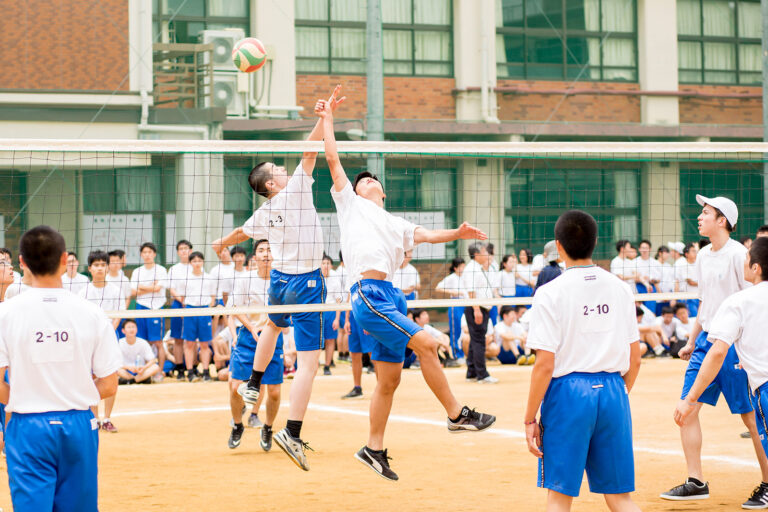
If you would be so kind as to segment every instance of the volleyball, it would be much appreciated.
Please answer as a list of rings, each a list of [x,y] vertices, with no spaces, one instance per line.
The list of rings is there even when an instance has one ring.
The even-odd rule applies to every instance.
[[[261,68],[266,61],[266,51],[262,42],[255,38],[245,38],[238,42],[232,52],[232,57],[235,65],[240,71],[248,73],[253,72]]]

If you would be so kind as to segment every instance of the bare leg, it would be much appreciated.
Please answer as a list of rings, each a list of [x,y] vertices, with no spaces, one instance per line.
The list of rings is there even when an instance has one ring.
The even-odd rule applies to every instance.
[[[352,370],[353,380],[353,384],[357,387],[361,387],[362,365],[362,353],[351,352],[350,354]]]
[[[325,360],[324,364],[329,367],[333,361],[333,355],[335,347],[335,339],[325,339]]]
[[[548,490],[547,499],[547,512],[563,512],[570,511],[573,499],[572,497],[552,490]]]
[[[184,341],[184,359],[187,370],[192,370],[194,366],[195,358],[195,354],[197,346],[197,342],[193,341]]]
[[[209,343],[205,342],[200,342],[200,358],[202,365],[203,371],[210,371],[210,366],[212,357],[212,353],[211,348]]]
[[[264,372],[272,358],[275,350],[277,339],[282,330],[276,326],[270,321],[260,333],[256,349],[253,366],[253,370]],[[317,365],[317,361],[315,361],[315,368]]]
[[[260,409],[264,399],[264,393],[260,393],[256,403],[252,405],[252,414],[254,414],[258,415],[258,413]]]
[[[641,509],[633,502],[629,493],[625,493],[621,494],[608,494],[604,495],[605,500],[607,505],[612,512],[640,512]]]
[[[266,413],[265,424],[271,426],[273,425],[279,410],[281,398],[281,385],[268,385],[266,409]]]
[[[697,402],[693,411],[684,424],[680,429],[681,440],[687,464],[688,476],[703,482],[704,480],[701,459],[702,437],[702,432],[699,418],[699,414],[702,404]]]
[[[373,450],[382,450],[384,434],[386,426],[391,409],[394,393],[399,385],[402,371],[402,363],[382,362],[377,360],[376,365],[378,378],[376,387],[371,398],[370,413],[370,427],[369,438],[367,446]]]
[[[408,346],[416,353],[419,358],[423,377],[434,394],[442,404],[450,418],[455,418],[460,415],[462,408],[451,391],[441,365],[437,356],[437,341],[424,331],[420,331],[409,340]]]
[[[105,413],[104,417],[107,418],[111,418],[111,414],[113,410],[115,402],[116,396],[116,394],[104,399]]]
[[[230,379],[229,384],[230,397],[229,397],[231,413],[233,419],[236,424],[242,423],[242,413],[244,405],[244,401],[237,391],[238,386],[244,381],[234,379]]]
[[[762,446],[757,427],[755,414],[753,411],[745,414],[741,414],[742,419],[751,434],[751,438],[757,457],[760,466],[763,482],[768,482],[768,461],[766,458],[766,454]]]
[[[174,339],[173,352],[174,357],[175,361],[175,364],[183,364],[184,360],[184,339]]]
[[[160,368],[157,364],[153,364],[142,372],[136,375],[135,380],[137,382],[142,382],[150,378],[156,374],[160,372]]]
[[[302,421],[306,412],[311,394],[313,382],[317,372],[320,350],[313,350],[311,351],[300,351],[297,353],[298,361],[298,366],[290,392],[290,401],[288,417],[289,420]]]
[[[158,363],[160,368],[164,368],[164,364],[166,359],[165,351],[162,340],[158,340],[150,342],[157,350]]]

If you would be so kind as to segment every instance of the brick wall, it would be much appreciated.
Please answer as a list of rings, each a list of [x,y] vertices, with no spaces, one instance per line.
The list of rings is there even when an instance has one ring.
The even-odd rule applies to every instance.
[[[681,97],[679,103],[680,123],[703,124],[737,124],[758,125],[762,124],[761,98],[709,98]],[[701,92],[712,94],[761,94],[761,87],[733,86],[708,86],[704,85],[692,86],[681,85],[679,90],[684,91],[692,89]]]
[[[640,98],[636,96],[621,96],[581,94],[566,97],[563,101],[563,94],[498,93],[499,119],[503,121],[543,121],[548,120],[552,122],[608,122],[637,123],[641,122],[640,105]],[[516,87],[537,90],[562,90],[567,88],[597,90],[639,90],[638,84],[626,83],[612,83],[580,82],[576,83],[553,81],[539,81],[498,80],[498,87]]]
[[[55,89],[78,90],[128,90],[128,4],[125,0],[99,0],[95,2],[64,0],[53,2],[42,0],[0,0],[0,10],[3,20],[0,36],[0,89],[33,89],[38,90]]]
[[[455,120],[455,102],[452,92],[456,81],[452,78],[408,77],[384,77],[384,98],[385,118],[390,119]],[[338,118],[364,118],[366,114],[367,91],[366,77],[351,75],[297,75],[297,104],[304,107],[304,116],[311,115],[317,98],[327,98],[336,84],[343,84],[343,94],[348,97],[345,103],[339,110]]]

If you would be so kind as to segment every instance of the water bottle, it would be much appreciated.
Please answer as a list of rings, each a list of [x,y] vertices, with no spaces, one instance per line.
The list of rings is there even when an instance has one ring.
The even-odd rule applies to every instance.
[[[142,359],[140,355],[137,355],[135,361],[135,366],[138,372],[142,365]]]

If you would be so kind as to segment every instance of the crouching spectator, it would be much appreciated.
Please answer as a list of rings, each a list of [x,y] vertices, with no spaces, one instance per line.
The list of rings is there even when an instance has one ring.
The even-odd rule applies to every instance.
[[[676,358],[678,357],[679,350],[687,344],[694,322],[690,320],[689,310],[685,302],[678,302],[674,307],[674,314],[676,322],[676,328],[675,335],[676,341],[671,344],[670,351],[671,355]]]
[[[503,364],[508,364],[529,365],[535,363],[535,355],[531,354],[531,350],[526,346],[527,332],[518,321],[518,309],[514,306],[503,306],[501,309],[501,321],[497,323],[494,329],[495,343],[500,349],[498,357],[499,361]],[[525,312],[526,308],[523,305],[521,315]]]
[[[119,345],[123,358],[123,367],[117,371],[120,384],[137,383],[151,383],[151,377],[158,373],[160,370],[157,359],[152,348],[146,340],[137,337],[137,327],[136,322],[132,319],[124,320],[122,331],[126,337],[119,339]]]
[[[660,325],[656,324],[655,317],[649,319],[641,306],[636,306],[636,312],[639,334],[640,332],[640,348],[641,356],[658,357],[669,357],[669,352],[665,350],[665,345],[669,347],[669,342],[664,333]]]
[[[429,314],[425,309],[412,309],[413,321],[420,326],[437,341],[438,356],[444,367],[457,367],[458,364],[453,357],[450,345],[450,337],[446,334],[440,331],[429,324],[430,319]]]

